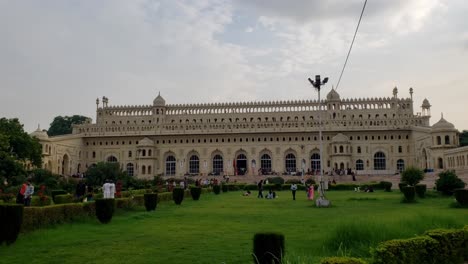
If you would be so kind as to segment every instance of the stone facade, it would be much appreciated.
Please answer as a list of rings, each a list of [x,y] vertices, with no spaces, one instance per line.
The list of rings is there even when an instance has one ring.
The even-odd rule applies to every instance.
[[[428,169],[446,168],[445,152],[458,146],[458,131],[443,118],[431,127],[429,123],[431,106],[426,98],[422,103],[421,112],[413,113],[413,89],[408,98],[399,98],[397,88],[393,88],[393,97],[373,98],[341,99],[339,95],[333,88],[321,102],[312,100],[194,104],[167,104],[159,94],[152,105],[128,106],[111,106],[107,97],[96,100],[96,121],[74,126],[72,135],[48,137],[45,131],[35,131],[32,135],[38,137],[43,147],[44,167],[55,173],[66,175],[85,172],[89,167],[101,161],[116,162],[131,175],[141,178],[151,178],[156,175],[171,176],[198,175],[221,175],[296,174],[317,172],[321,168],[319,130],[323,129],[323,171],[355,169],[358,174],[393,174],[410,165]]]

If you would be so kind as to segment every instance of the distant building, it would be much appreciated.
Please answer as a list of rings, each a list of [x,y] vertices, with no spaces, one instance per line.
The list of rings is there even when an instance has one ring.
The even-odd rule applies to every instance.
[[[396,86],[392,97],[382,98],[358,98],[342,99],[333,88],[322,102],[313,100],[188,104],[168,104],[159,94],[150,105],[128,106],[114,106],[108,104],[108,98],[96,99],[96,122],[73,126],[73,134],[49,138],[44,130],[31,133],[38,138],[43,147],[44,168],[58,174],[69,175],[83,172],[98,162],[116,162],[130,175],[140,178],[151,178],[156,175],[171,176],[198,175],[219,175],[297,174],[303,170],[307,173],[318,172],[322,167],[325,172],[355,170],[360,174],[394,174],[411,165],[426,169],[447,169],[446,152],[459,146],[458,131],[442,117],[433,127],[429,125],[431,106],[426,98],[421,105],[421,112],[413,113],[413,89],[410,89],[410,98],[399,98]],[[322,118],[323,134],[323,164],[320,164],[319,139],[319,114]]]

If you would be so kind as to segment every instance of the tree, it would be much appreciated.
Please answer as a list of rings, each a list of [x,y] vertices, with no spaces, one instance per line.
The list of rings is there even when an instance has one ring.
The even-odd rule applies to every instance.
[[[88,183],[96,186],[98,185],[102,185],[106,180],[110,180],[114,181],[121,180],[126,178],[126,173],[120,169],[119,163],[99,162],[97,165],[89,168],[86,173],[86,179]]]
[[[463,130],[460,134],[459,136],[460,146],[467,146],[468,144],[468,130]]]
[[[406,182],[408,185],[413,186],[419,183],[424,177],[424,172],[421,170],[417,168],[413,167],[408,167],[402,172],[401,177],[401,182]]]
[[[12,176],[25,175],[25,164],[29,163],[36,167],[41,167],[42,163],[42,147],[37,139],[30,136],[25,132],[22,125],[17,118],[12,119],[0,118],[0,176],[4,176],[8,178]]]
[[[458,177],[454,171],[448,170],[450,171],[444,171],[438,174],[439,178],[440,179],[437,179],[435,183],[437,191],[439,191],[447,195],[451,195],[455,189],[462,188],[464,188],[466,184],[459,178]]]
[[[65,117],[59,116],[55,117],[51,124],[49,129],[47,133],[48,133],[49,136],[55,136],[60,135],[71,134],[72,132],[72,125],[75,124],[81,124],[85,122],[91,118],[79,115],[74,115],[72,116],[63,116]]]

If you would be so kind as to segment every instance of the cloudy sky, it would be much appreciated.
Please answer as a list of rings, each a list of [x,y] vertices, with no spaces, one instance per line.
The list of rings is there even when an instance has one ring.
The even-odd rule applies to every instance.
[[[317,74],[330,77],[329,85],[323,87],[326,93],[337,83],[363,4],[364,0],[231,0],[195,0],[190,1],[162,0],[58,0],[52,1],[0,0],[0,117],[18,117],[28,131],[34,131],[39,123],[46,130],[55,116],[79,114],[95,118],[95,98],[108,96],[110,105],[149,105],[160,91],[168,104],[181,103],[316,99],[317,95],[306,79]],[[468,128],[467,111],[465,107],[468,95],[468,1],[462,0],[369,0],[348,65],[338,89],[342,98],[377,97],[391,97],[393,87],[398,86],[400,97],[409,97],[409,87],[414,88],[415,112],[419,112],[422,101],[426,97],[433,106],[431,124],[439,121],[441,113],[460,130]]]

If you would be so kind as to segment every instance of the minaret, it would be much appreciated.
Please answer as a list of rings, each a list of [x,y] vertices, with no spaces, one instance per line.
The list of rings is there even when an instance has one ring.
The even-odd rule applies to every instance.
[[[393,88],[393,98],[396,99],[397,99],[398,90],[396,86]]]
[[[99,108],[99,104],[100,102],[98,97],[96,100],[96,102],[97,110]]]
[[[409,90],[410,93],[411,101],[413,101],[413,89],[411,86]]]

